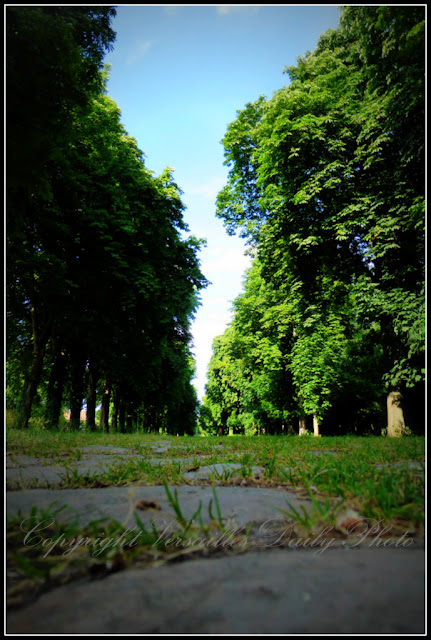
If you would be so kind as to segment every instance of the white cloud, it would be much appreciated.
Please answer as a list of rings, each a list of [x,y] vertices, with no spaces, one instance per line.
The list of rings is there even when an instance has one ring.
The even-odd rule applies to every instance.
[[[126,64],[131,65],[135,63],[146,55],[152,46],[153,42],[149,40],[143,41],[138,39],[131,48],[128,55],[126,59]]]

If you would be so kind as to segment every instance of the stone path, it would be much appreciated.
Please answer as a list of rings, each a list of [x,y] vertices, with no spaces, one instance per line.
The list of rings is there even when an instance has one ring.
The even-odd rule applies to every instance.
[[[135,522],[131,509],[143,500],[156,503],[158,508],[137,511],[140,519],[146,526],[154,522],[158,528],[176,521],[176,516],[163,486],[135,486],[133,487],[109,487],[97,489],[85,488],[57,490],[36,489],[10,492],[7,496],[7,510],[9,518],[20,513],[24,515],[30,513],[32,506],[37,505],[39,509],[57,508],[62,505],[69,505],[61,514],[61,521],[76,520],[81,527],[94,520],[109,517],[127,526]],[[298,499],[296,494],[261,488],[220,486],[216,488],[216,494],[222,515],[228,521],[234,521],[239,526],[245,526],[252,522],[263,523],[269,520],[281,520],[283,516],[281,509],[288,510],[287,500],[298,510],[303,505],[309,505],[310,501]],[[172,495],[176,489],[180,507],[185,518],[190,519],[201,503],[202,507],[201,513],[204,524],[208,524],[210,520],[209,508],[212,501],[212,513],[216,513],[212,486],[180,486],[170,488]]]
[[[61,463],[45,458],[22,456],[8,456],[6,463],[6,477],[8,489],[15,489],[39,487],[51,488],[61,485],[67,477],[76,472],[80,475],[96,476],[108,471],[113,466],[119,466],[132,462],[144,461],[154,465],[162,465],[175,462],[181,465],[184,480],[218,479],[239,473],[242,465],[238,463],[217,463],[209,465],[201,464],[193,471],[188,471],[196,458],[176,457],[163,458],[163,454],[167,452],[167,446],[153,445],[151,449],[153,454],[158,454],[159,457],[144,455],[120,447],[98,446],[91,446],[80,448],[81,458],[66,460]],[[264,473],[263,467],[251,466],[251,472],[256,477]],[[200,461],[204,462],[205,456],[200,455]]]
[[[11,634],[193,634],[384,634],[421,634],[425,632],[424,599],[424,550],[408,540],[394,537],[391,541],[368,537],[348,541],[334,538],[330,532],[313,544],[292,539],[281,548],[279,531],[286,526],[283,509],[289,509],[287,502],[296,509],[311,509],[311,503],[292,492],[263,488],[218,486],[215,492],[228,533],[238,527],[248,527],[252,550],[243,554],[237,551],[149,568],[130,568],[98,580],[82,579],[45,593],[30,605],[8,611],[7,632]],[[136,511],[144,525],[156,524],[159,532],[168,531],[175,521],[175,514],[163,486],[108,487],[95,489],[19,488],[35,482],[45,482],[54,487],[61,483],[65,471],[61,464],[49,467],[50,461],[16,455],[7,461],[7,481],[17,489],[7,493],[7,513],[25,518],[34,506],[44,509],[68,505],[57,517],[62,520],[76,519],[81,526],[104,516],[133,527],[135,506],[144,500],[155,508]],[[113,464],[120,465],[142,454],[117,447],[85,447],[81,459],[68,462],[79,473],[101,473]],[[213,487],[196,485],[174,487],[185,518],[191,518],[200,504],[203,523],[210,522],[210,504],[214,512]],[[184,464],[184,476],[197,481],[222,473],[235,473],[241,465],[205,465],[204,455],[201,466],[193,472],[187,471],[192,461],[179,458]],[[147,459],[159,465],[166,450],[166,443],[156,443]],[[252,472],[258,476],[262,469],[255,467]]]
[[[424,606],[423,553],[416,551],[383,549],[329,550],[318,557],[309,551],[274,550],[240,556],[192,560],[178,564],[144,570],[132,569],[112,575],[100,581],[82,580],[47,593],[25,609],[9,613],[7,631],[16,634],[266,634],[424,634]]]

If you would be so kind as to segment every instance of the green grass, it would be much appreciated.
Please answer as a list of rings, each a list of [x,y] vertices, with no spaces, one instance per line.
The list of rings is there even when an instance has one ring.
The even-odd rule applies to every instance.
[[[209,508],[211,524],[204,527],[200,504],[192,518],[186,519],[179,503],[175,485],[188,484],[181,475],[189,469],[216,463],[239,463],[242,467],[235,472],[226,470],[198,483],[205,484],[268,487],[295,493],[297,497],[308,501],[311,509],[294,508],[287,499],[283,515],[300,530],[317,531],[322,522],[334,525],[340,508],[348,508],[364,518],[392,524],[393,531],[407,531],[423,536],[424,522],[425,438],[414,436],[398,439],[346,436],[342,437],[300,438],[296,436],[222,437],[176,437],[142,434],[62,433],[33,429],[24,431],[9,428],[6,435],[6,452],[12,456],[22,455],[43,458],[70,470],[61,487],[93,487],[138,484],[164,484],[171,505],[177,517],[178,526],[168,547],[154,526],[148,531],[135,512],[135,521],[140,533],[139,543],[132,548],[101,547],[96,554],[93,549],[81,548],[66,557],[57,549],[44,558],[40,548],[24,545],[20,518],[9,519],[7,536],[8,600],[11,606],[27,602],[40,592],[83,575],[102,576],[134,564],[154,565],[198,553],[210,553],[199,542],[213,530],[223,531],[223,519],[215,492]],[[73,463],[83,458],[80,448],[91,445],[107,445],[124,448],[136,454],[136,458],[111,465],[108,471],[85,475],[73,469]],[[87,537],[93,539],[124,535],[124,526],[116,522],[96,521],[81,529],[74,523],[65,524],[57,523],[47,533],[54,541],[63,534],[66,538]],[[418,470],[392,465],[415,460],[423,465]],[[252,466],[264,467],[259,479],[252,477]],[[155,445],[170,444],[164,453],[155,454]],[[34,510],[32,518],[48,517],[48,513],[38,513]],[[159,465],[149,458],[161,460]]]
[[[187,484],[182,474],[191,468],[218,463],[238,463],[242,466],[236,473],[228,469],[224,472],[214,473],[208,483],[274,487],[285,489],[311,489],[315,495],[334,497],[355,502],[356,506],[368,517],[378,517],[386,519],[403,518],[418,522],[424,522],[425,438],[413,436],[398,439],[375,436],[364,437],[348,436],[312,438],[300,438],[296,436],[206,437],[175,437],[149,434],[58,433],[32,429],[25,431],[10,429],[7,433],[7,452],[12,455],[34,456],[49,459],[70,469],[62,487],[109,486],[132,484]],[[112,465],[108,471],[90,475],[80,474],[72,468],[73,462],[83,457],[80,448],[92,445],[109,445],[123,448],[135,453],[137,458]],[[423,469],[415,470],[391,466],[406,461],[423,462]],[[261,466],[265,470],[258,480],[252,477],[252,466]],[[162,453],[156,454],[153,447],[158,444],[171,445]],[[148,459],[160,458],[160,464]]]

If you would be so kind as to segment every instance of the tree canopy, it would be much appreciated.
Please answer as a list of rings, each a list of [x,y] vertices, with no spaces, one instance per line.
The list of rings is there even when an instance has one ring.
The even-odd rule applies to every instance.
[[[180,191],[169,168],[157,177],[146,167],[143,154],[120,122],[120,109],[106,93],[107,70],[102,68],[103,51],[110,46],[114,36],[108,22],[115,12],[110,8],[28,8],[14,8],[8,15],[8,109],[25,123],[23,131],[12,122],[9,133],[7,174],[8,190],[7,256],[8,346],[8,403],[16,409],[17,426],[27,427],[37,400],[46,426],[56,428],[63,405],[71,409],[71,428],[79,429],[81,408],[86,401],[88,428],[95,429],[95,407],[101,403],[101,427],[122,430],[140,428],[194,433],[198,398],[191,382],[194,372],[189,325],[199,304],[199,292],[207,283],[199,268],[198,253],[203,241],[191,236],[183,217],[184,208]],[[29,71],[31,54],[41,75],[33,77],[29,101],[41,95],[42,104],[36,104],[30,115],[36,126],[25,121],[22,89],[24,68]],[[33,167],[20,152],[23,133],[26,137],[26,151],[37,159]],[[59,33],[55,48],[47,34]],[[51,73],[58,82],[51,85]]]
[[[287,385],[285,394],[297,399],[297,415],[313,415],[318,423],[326,419],[340,400],[356,408],[360,397],[366,414],[374,406],[377,381],[373,380],[367,401],[364,384],[357,383],[370,362],[380,378],[380,406],[388,395],[388,432],[392,435],[406,431],[405,403],[409,397],[420,398],[424,387],[425,198],[424,121],[424,9],[420,7],[347,7],[342,10],[339,28],[323,34],[316,49],[299,58],[296,66],[285,68],[291,82],[268,99],[263,96],[240,111],[224,137],[226,163],[230,168],[227,184],[217,196],[217,213],[230,233],[238,232],[248,240],[259,262],[263,288],[277,296],[272,308],[282,305],[281,323],[273,313],[272,335],[288,315],[291,325],[291,339],[279,349],[284,358],[284,371],[290,372],[294,393]],[[421,410],[408,418],[411,428],[422,423]],[[232,333],[241,316],[236,306]],[[257,377],[261,359],[251,367]],[[210,368],[209,398],[213,375]],[[263,407],[262,400],[256,400],[255,406]],[[255,301],[263,314],[264,305]]]

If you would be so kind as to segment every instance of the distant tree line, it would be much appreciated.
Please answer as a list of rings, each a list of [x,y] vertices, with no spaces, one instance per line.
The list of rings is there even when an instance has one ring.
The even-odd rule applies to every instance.
[[[254,261],[245,279],[244,292],[234,301],[234,319],[223,335],[215,338],[205,398],[200,417],[203,429],[250,433],[305,432],[336,434],[351,431],[399,435],[424,429],[425,355],[425,19],[424,7],[397,6],[343,7],[339,27],[323,34],[315,50],[298,59],[297,65],[286,69],[291,82],[268,99],[261,97],[241,110],[223,138],[226,162],[230,168],[228,182],[217,197],[217,215],[223,219],[229,233],[239,232],[247,241]]]
[[[100,407],[100,428],[105,431],[159,430],[177,433],[194,433],[198,403],[191,381],[194,375],[190,325],[199,303],[199,292],[207,283],[199,268],[198,253],[203,241],[187,235],[180,192],[168,168],[158,177],[147,169],[135,139],[129,136],[120,122],[120,109],[106,94],[107,71],[103,67],[103,57],[116,38],[110,24],[116,10],[111,7],[66,6],[28,7],[10,6],[6,11],[7,198],[7,407],[13,411],[16,427],[27,428],[32,416],[38,415],[46,428],[57,429],[63,410],[70,409],[70,429],[78,430],[83,402],[87,408],[86,428],[96,430],[96,407]]]

